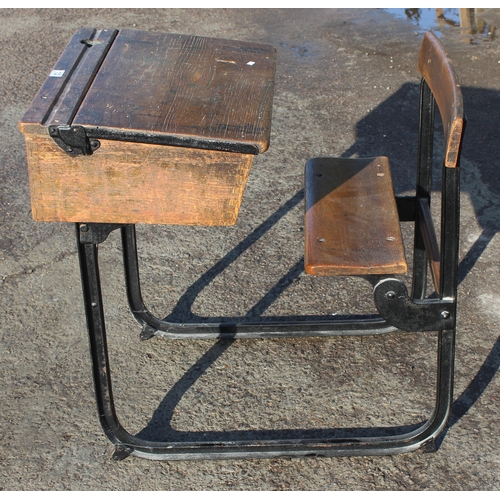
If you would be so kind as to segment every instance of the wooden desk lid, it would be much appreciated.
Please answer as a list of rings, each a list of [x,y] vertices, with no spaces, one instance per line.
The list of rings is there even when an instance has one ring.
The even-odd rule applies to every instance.
[[[263,153],[269,147],[272,102],[276,59],[276,50],[271,45],[186,35],[155,33],[127,29],[119,30],[93,30],[83,29],[76,33],[54,69],[66,71],[64,78],[49,77],[22,122],[40,123],[45,126],[63,124],[84,126],[88,137],[191,147],[254,154]]]

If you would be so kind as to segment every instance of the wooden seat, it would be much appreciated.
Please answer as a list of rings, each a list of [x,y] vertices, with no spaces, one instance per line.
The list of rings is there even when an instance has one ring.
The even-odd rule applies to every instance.
[[[364,159],[316,158],[309,161],[306,166],[305,182],[306,190],[305,245],[305,269],[308,274],[319,275],[346,275],[401,274],[407,272],[407,267],[399,223],[398,213],[393,191],[389,162],[387,157],[377,157]]]
[[[305,176],[305,272],[314,275],[377,275],[406,273],[407,269],[399,223],[399,216],[393,191],[388,158],[380,156],[376,158],[355,159],[335,158],[314,158],[307,162]],[[417,66],[422,76],[418,166],[416,195],[411,217],[415,217],[414,270],[415,281],[413,287],[414,296],[423,297],[425,290],[424,282],[419,276],[424,274],[427,261],[431,261],[431,272],[436,289],[441,292],[442,273],[437,240],[430,219],[430,200],[433,140],[433,125],[434,103],[437,103],[442,118],[444,137],[444,167],[453,169],[457,166],[464,125],[462,95],[449,59],[437,37],[429,31],[424,37]]]

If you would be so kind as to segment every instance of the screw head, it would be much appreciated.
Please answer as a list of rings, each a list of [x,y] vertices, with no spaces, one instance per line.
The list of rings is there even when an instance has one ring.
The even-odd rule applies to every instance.
[[[441,317],[444,319],[446,319],[450,317],[450,312],[445,310],[443,311],[441,311]]]
[[[87,224],[81,224],[79,228],[80,228],[80,231],[85,232],[87,232],[89,229]]]
[[[396,297],[396,293],[393,291],[388,291],[386,294],[386,298],[390,300],[392,300]]]

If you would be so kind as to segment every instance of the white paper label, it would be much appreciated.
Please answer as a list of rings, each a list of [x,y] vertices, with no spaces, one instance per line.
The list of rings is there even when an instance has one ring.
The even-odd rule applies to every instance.
[[[52,70],[49,76],[52,77],[58,77],[58,78],[63,76],[65,72],[65,70]]]

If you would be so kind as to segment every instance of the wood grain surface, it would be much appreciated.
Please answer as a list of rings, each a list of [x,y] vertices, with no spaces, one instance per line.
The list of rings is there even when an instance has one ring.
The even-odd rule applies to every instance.
[[[363,159],[317,158],[311,160],[306,164],[305,193],[306,208],[305,223],[305,269],[308,274],[319,275],[345,275],[400,274],[405,273],[407,269],[396,204],[394,196],[388,158],[384,157]]]
[[[444,162],[446,167],[456,167],[461,143],[463,128],[463,97],[449,58],[437,36],[429,31],[424,36],[419,57],[418,69],[427,82],[434,96],[440,111],[443,123],[445,151]]]
[[[43,124],[48,117],[62,91],[68,82],[75,68],[76,68],[87,48],[81,41],[90,37],[97,31],[91,28],[80,28],[74,35],[52,69],[64,73],[58,77],[51,77],[49,70],[47,78],[33,100],[30,106],[22,118],[21,123]]]
[[[83,28],[76,32],[54,68],[62,73],[56,77],[49,76],[19,125],[26,139],[33,218],[38,221],[143,223],[201,225],[230,225],[236,222],[253,155],[266,150],[269,145],[276,53],[271,45],[192,36],[155,33],[133,30],[99,30]],[[102,146],[91,155],[74,157],[64,153],[48,134],[48,125],[83,125],[89,137],[99,137]]]
[[[231,225],[236,222],[246,182],[254,156],[236,153],[102,140],[101,146],[93,155],[72,157],[63,152],[46,133],[46,128],[39,126],[38,133],[34,130],[35,126],[28,127],[26,139],[33,220],[49,222],[106,222],[129,223],[173,224],[219,226]]]
[[[238,144],[251,145],[257,154],[265,151],[269,145],[276,51],[271,45],[183,35],[155,33],[125,29],[120,31],[72,123],[85,126],[94,136],[99,135],[96,131],[123,130],[195,141],[210,150],[210,141],[226,144],[226,150],[237,151]]]
[[[53,124],[71,124],[74,117],[90,86],[117,33],[117,30],[105,29],[107,30],[97,30],[89,37],[80,39],[80,44],[84,46],[85,50],[82,54],[77,66],[73,68],[66,84],[54,102],[51,112],[45,118],[43,124],[47,126]]]

